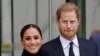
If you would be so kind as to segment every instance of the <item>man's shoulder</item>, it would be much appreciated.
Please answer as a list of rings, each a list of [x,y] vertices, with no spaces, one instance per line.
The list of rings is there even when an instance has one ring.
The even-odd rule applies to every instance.
[[[79,44],[81,47],[81,49],[85,49],[86,51],[89,55],[90,56],[90,55],[94,56],[97,56],[97,47],[96,43],[87,39],[78,38],[79,40]],[[91,53],[92,54],[90,54],[90,53]]]
[[[78,38],[78,41],[85,42],[85,43],[90,42],[90,41],[84,38]]]
[[[88,46],[89,45],[94,45],[92,46],[96,45],[94,42],[87,39],[82,38],[78,38],[80,44],[80,42],[83,44]]]

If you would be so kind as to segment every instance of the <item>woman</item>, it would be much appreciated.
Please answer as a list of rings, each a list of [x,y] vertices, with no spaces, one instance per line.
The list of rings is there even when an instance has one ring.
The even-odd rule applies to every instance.
[[[42,41],[42,35],[41,31],[39,27],[33,24],[29,24],[25,26],[22,28],[20,35],[21,37],[21,42],[23,46],[24,47],[23,52],[21,56],[40,56],[39,51],[40,47],[41,49]]]

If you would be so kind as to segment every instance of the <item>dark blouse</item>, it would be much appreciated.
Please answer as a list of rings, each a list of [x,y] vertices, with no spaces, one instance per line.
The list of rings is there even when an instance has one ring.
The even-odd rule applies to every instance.
[[[32,54],[28,52],[25,50],[24,49],[21,56],[40,56],[39,53],[35,54]]]

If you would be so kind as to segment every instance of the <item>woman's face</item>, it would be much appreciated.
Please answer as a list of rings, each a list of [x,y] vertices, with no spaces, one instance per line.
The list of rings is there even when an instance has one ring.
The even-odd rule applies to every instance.
[[[42,44],[42,36],[41,38],[40,34],[36,28],[31,28],[27,29],[23,35],[24,35],[23,38],[22,40],[21,38],[21,42],[24,47],[25,50],[32,54],[34,54],[38,52]]]

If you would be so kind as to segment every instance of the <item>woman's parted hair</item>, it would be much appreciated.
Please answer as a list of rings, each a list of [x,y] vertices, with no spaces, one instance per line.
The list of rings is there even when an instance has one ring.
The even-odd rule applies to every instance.
[[[42,33],[41,30],[37,25],[33,24],[28,24],[26,25],[21,29],[20,36],[22,40],[24,34],[27,29],[32,28],[36,28],[40,34],[41,38],[42,37]]]

